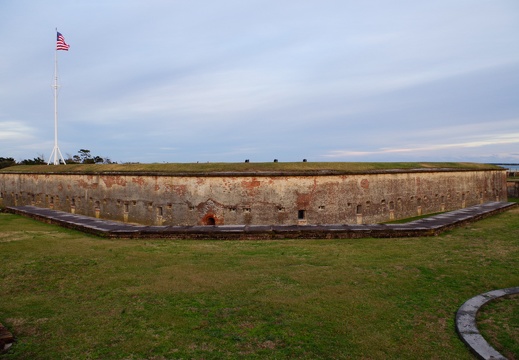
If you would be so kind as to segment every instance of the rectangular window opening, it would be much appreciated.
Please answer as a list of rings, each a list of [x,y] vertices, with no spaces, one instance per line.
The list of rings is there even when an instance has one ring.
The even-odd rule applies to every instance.
[[[306,210],[298,210],[298,220],[304,220],[306,217]]]

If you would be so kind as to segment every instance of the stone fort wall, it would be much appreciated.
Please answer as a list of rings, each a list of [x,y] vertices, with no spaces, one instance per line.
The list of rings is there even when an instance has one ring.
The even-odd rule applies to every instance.
[[[507,193],[508,197],[519,198],[519,180],[508,180],[507,182],[507,186],[508,190]]]
[[[362,173],[309,174],[305,173],[208,173],[189,175],[181,174],[125,173],[72,174],[28,173],[0,173],[0,206],[12,206],[31,205],[106,219],[150,225],[255,225],[340,224],[369,224],[458,209],[491,201],[507,201],[506,170],[436,170],[382,171]]]

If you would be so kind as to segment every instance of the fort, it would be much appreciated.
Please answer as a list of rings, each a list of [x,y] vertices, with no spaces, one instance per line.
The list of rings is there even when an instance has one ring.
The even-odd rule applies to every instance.
[[[372,224],[465,208],[474,205],[497,201],[507,201],[507,187],[506,170],[497,166],[468,163],[252,163],[240,164],[184,164],[17,166],[0,170],[0,207],[29,205],[110,220],[147,225],[189,226],[194,225],[277,225]]]

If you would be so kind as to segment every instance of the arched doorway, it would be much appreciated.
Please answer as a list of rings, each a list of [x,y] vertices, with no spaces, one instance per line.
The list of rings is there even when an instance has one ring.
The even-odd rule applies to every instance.
[[[201,219],[199,223],[202,225],[213,226],[218,224],[219,225],[223,225],[223,223],[222,219],[217,217],[213,212],[209,212]]]

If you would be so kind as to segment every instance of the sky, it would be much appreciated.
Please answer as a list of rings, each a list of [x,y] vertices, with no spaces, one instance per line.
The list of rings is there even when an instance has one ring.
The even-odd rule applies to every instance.
[[[519,0],[443,0],[427,1],[405,0],[281,0],[2,0],[0,10],[0,157],[12,157],[18,161],[43,156],[47,162],[54,146],[54,75],[55,55],[58,63],[58,145],[65,159],[82,149],[119,163],[206,162],[240,162],[303,161],[455,161],[519,163]],[[69,51],[56,51],[56,27],[70,46]]]

